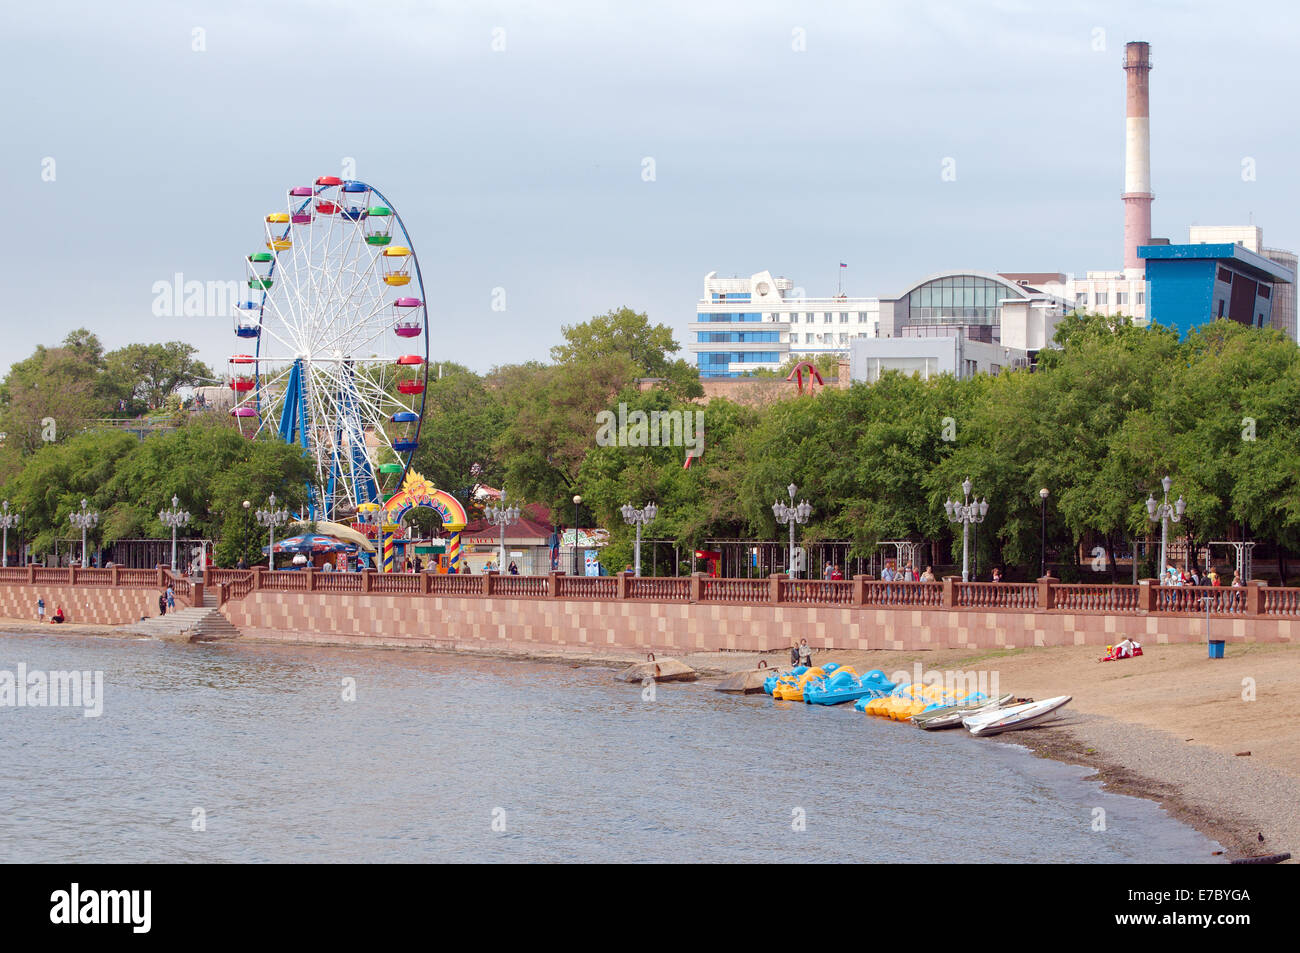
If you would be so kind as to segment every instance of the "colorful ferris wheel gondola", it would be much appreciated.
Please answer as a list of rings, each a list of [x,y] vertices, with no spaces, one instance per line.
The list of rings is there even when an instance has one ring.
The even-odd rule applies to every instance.
[[[360,222],[368,217],[368,202],[370,187],[362,182],[349,181],[342,184],[341,191],[344,202],[339,214],[345,221]]]
[[[359,505],[380,500],[385,488],[399,485],[418,446],[423,412],[429,337],[418,259],[400,216],[383,194],[366,183],[322,175],[313,185],[288,188],[288,210],[264,216],[265,248],[245,256],[250,299],[236,307],[235,335],[255,345],[255,353],[231,357],[231,385],[237,400],[233,413],[241,428],[299,445],[309,452],[315,471],[309,486],[310,519],[347,518]],[[383,255],[395,237],[403,255]],[[394,289],[410,284],[407,296],[394,298]]]
[[[372,246],[383,247],[391,244],[394,219],[393,211],[388,205],[372,205],[367,209],[365,237],[366,243]]]
[[[399,372],[397,383],[397,388],[400,393],[408,395],[416,395],[424,393],[426,386],[425,361],[418,355],[409,354],[398,357],[396,362]]]
[[[392,416],[391,421],[394,426],[392,446],[394,451],[400,453],[409,453],[417,449],[420,420],[418,415],[410,411],[399,411]]]
[[[260,319],[261,307],[257,302],[249,301],[236,303],[234,328],[236,336],[242,338],[257,338],[260,333]]]
[[[423,318],[423,304],[418,298],[408,297],[399,297],[393,302],[394,324],[394,332],[399,337],[408,339],[419,337],[423,332],[424,323]]]
[[[410,271],[411,255],[410,249],[404,246],[389,246],[384,248],[381,258],[381,265],[384,282],[390,286],[398,287],[408,285],[411,279]]]

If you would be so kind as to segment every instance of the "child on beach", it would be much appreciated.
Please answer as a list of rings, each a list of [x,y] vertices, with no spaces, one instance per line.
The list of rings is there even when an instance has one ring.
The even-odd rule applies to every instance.
[[[64,622],[64,614],[61,606],[57,606],[54,614],[52,617],[51,622],[60,624]]]
[[[38,597],[37,606],[37,616],[38,622],[44,622],[45,610],[45,605],[43,597]]]

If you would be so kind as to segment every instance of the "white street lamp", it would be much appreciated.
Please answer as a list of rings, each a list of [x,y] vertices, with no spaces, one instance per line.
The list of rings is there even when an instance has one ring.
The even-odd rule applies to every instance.
[[[962,482],[963,502],[956,502],[950,499],[945,501],[945,510],[948,521],[962,524],[962,582],[969,582],[969,529],[972,524],[979,524],[985,520],[989,506],[987,499],[977,500],[971,497],[972,484],[969,478]]]
[[[643,525],[654,520],[657,513],[657,506],[653,502],[647,503],[645,507],[641,509],[634,508],[630,502],[622,507],[620,511],[626,523],[636,527],[636,536],[634,573],[638,578],[641,574],[641,534]]]
[[[787,524],[789,528],[789,547],[788,554],[789,574],[791,578],[796,578],[795,563],[795,553],[794,528],[796,524],[803,525],[808,522],[813,511],[811,506],[806,499],[796,505],[795,500],[797,486],[792,483],[787,487],[790,500],[788,505],[779,500],[773,504],[772,509],[777,522]]]
[[[171,571],[175,574],[176,566],[177,529],[187,524],[191,518],[190,513],[179,509],[179,501],[177,496],[173,495],[170,509],[161,509],[158,514],[160,522],[171,528],[172,535],[171,552]]]
[[[96,526],[99,520],[99,513],[89,510],[87,500],[82,498],[80,511],[75,511],[68,516],[73,526],[81,529],[82,543],[82,568],[88,568],[89,562],[86,544],[87,530]]]
[[[276,528],[288,522],[290,514],[286,508],[277,508],[276,496],[273,492],[269,497],[267,507],[257,509],[255,516],[260,525],[267,527],[269,531],[268,560],[269,569],[274,570],[274,533]]]
[[[1180,495],[1173,505],[1169,504],[1168,497],[1173,481],[1166,475],[1161,482],[1164,497],[1162,503],[1158,503],[1152,494],[1145,502],[1150,522],[1160,521],[1161,526],[1161,553],[1159,571],[1162,584],[1167,583],[1166,570],[1168,566],[1167,541],[1168,523],[1181,521],[1187,505]]]
[[[3,555],[2,560],[3,566],[7,568],[7,536],[9,529],[18,526],[21,522],[21,514],[10,511],[10,503],[6,500],[0,503],[0,525],[3,529]]]
[[[521,510],[517,505],[513,507],[506,505],[506,492],[503,487],[500,506],[486,506],[484,512],[488,521],[494,525],[498,526],[500,531],[499,554],[497,572],[505,572],[505,534],[506,526],[515,522],[519,519]]]

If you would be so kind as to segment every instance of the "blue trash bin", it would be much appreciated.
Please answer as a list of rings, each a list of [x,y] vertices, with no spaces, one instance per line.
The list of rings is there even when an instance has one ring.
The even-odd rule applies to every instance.
[[[1225,656],[1225,640],[1208,640],[1208,657],[1211,659],[1223,659]]]

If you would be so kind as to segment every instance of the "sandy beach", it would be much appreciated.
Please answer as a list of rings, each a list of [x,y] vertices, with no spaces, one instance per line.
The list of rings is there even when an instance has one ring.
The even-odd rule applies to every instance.
[[[970,743],[1012,743],[1026,746],[1041,756],[1092,767],[1108,790],[1156,800],[1170,813],[1220,842],[1229,857],[1257,856],[1285,852],[1300,853],[1300,693],[1300,646],[1269,644],[1231,644],[1224,660],[1208,660],[1205,645],[1153,645],[1142,658],[1102,664],[1098,646],[1038,648],[975,653],[958,649],[927,652],[831,651],[816,653],[814,662],[850,665],[861,673],[877,668],[889,675],[917,670],[996,673],[999,689],[1023,697],[1044,698],[1068,693],[1074,700],[1051,725],[1005,735],[997,741],[972,739]],[[788,667],[788,652],[766,654],[718,652],[683,655],[680,659],[697,670],[705,688],[730,672],[749,670],[763,662],[775,668]],[[525,654],[487,650],[456,653],[618,668],[644,659],[639,655],[566,652]],[[81,637],[140,638],[115,626],[38,624],[17,620],[0,620],[0,630]],[[917,730],[900,723],[898,731]]]
[[[1269,644],[1231,644],[1224,660],[1208,660],[1205,645],[1154,645],[1141,658],[1100,664],[1101,649],[1092,646],[1027,649],[972,654],[963,650],[923,652],[828,652],[815,654],[814,661],[846,664],[863,673],[877,667],[889,675],[921,665],[924,670],[996,671],[1001,690],[1025,697],[1044,698],[1068,693],[1074,699],[1052,725],[1000,736],[1001,741],[1024,745],[1040,755],[1096,768],[1107,789],[1157,800],[1174,815],[1221,842],[1231,857],[1300,852],[1300,694],[1300,646]],[[754,667],[759,656],[711,653],[682,659],[700,670],[734,671]],[[788,665],[787,653],[766,655],[769,665]]]

